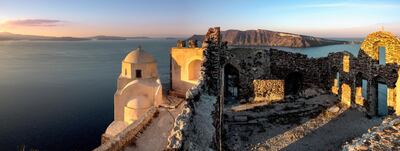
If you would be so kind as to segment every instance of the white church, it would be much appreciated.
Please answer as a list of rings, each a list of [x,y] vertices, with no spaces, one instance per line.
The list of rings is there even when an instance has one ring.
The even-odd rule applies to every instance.
[[[110,138],[115,136],[122,131],[141,116],[148,110],[152,107],[156,107],[160,106],[163,102],[162,90],[162,86],[158,75],[157,68],[157,64],[154,58],[140,47],[128,53],[122,62],[121,74],[119,75],[117,83],[117,90],[114,96],[114,120],[108,127],[106,131],[103,135],[103,137]]]

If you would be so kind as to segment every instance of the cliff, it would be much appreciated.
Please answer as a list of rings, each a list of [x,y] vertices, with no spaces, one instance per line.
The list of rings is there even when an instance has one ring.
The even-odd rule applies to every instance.
[[[296,34],[263,30],[257,29],[259,30],[248,30],[244,31],[236,30],[229,30],[221,32],[222,38],[223,41],[227,41],[229,46],[268,46],[289,47],[293,47],[297,48],[304,47],[310,47],[330,45],[339,44],[345,44],[349,42],[345,41],[341,41],[328,39]],[[203,41],[205,35],[193,35],[187,40],[194,39],[199,41]]]

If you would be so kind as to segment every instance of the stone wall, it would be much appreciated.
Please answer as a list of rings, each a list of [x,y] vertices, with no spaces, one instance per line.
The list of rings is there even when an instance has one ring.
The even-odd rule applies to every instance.
[[[328,88],[330,72],[325,69],[328,68],[328,58],[320,58],[316,59],[312,58],[306,58],[308,56],[297,53],[293,53],[272,49],[246,48],[232,48],[221,52],[221,60],[223,67],[230,65],[236,68],[239,72],[239,81],[238,88],[239,94],[238,99],[243,99],[246,101],[253,101],[257,90],[254,86],[253,81],[256,80],[284,80],[291,74],[296,73],[302,76],[301,91],[311,87],[315,87]]]
[[[221,73],[220,52],[225,48],[221,41],[219,26],[214,28],[210,28],[201,47],[204,48],[203,55],[203,62],[201,66],[201,75],[197,84],[186,92],[186,103],[182,112],[175,121],[174,126],[169,136],[167,150],[212,150],[216,149],[217,138],[216,134],[222,125],[218,124],[222,117],[219,116],[219,102],[220,86]]]
[[[255,91],[254,97],[255,95],[254,101],[259,102],[270,102],[282,100],[284,99],[284,81],[282,80],[255,80],[253,81],[254,89],[254,93]]]
[[[377,115],[378,102],[377,87],[378,83],[386,84],[388,86],[387,95],[387,105],[392,108],[400,115],[400,106],[398,102],[400,99],[400,87],[396,87],[400,81],[398,80],[399,76],[399,65],[400,55],[398,55],[400,48],[400,44],[399,39],[392,34],[382,31],[375,32],[367,36],[363,43],[357,57],[347,52],[342,52],[332,53],[328,55],[328,65],[330,68],[331,74],[328,85],[332,86],[332,91],[337,92],[344,104],[351,105],[356,105],[364,107],[367,111],[369,115]],[[379,47],[386,47],[386,64],[383,65],[379,64]],[[367,80],[367,90],[362,90],[362,80]],[[334,79],[336,72],[340,73],[340,79]],[[367,91],[367,98],[362,97],[362,91]],[[339,88],[336,86],[334,80],[338,80],[340,84]]]
[[[361,46],[358,56],[355,56],[350,53],[345,51],[341,52],[331,53],[326,57],[318,58],[309,58],[303,54],[287,52],[274,49],[246,48],[232,48],[221,51],[221,63],[223,69],[227,64],[234,67],[239,71],[238,100],[253,101],[257,94],[263,94],[259,91],[266,91],[255,87],[253,80],[282,80],[287,81],[291,74],[295,74],[301,78],[301,90],[314,87],[322,88],[338,95],[344,105],[348,106],[357,105],[365,107],[370,115],[376,115],[378,99],[377,92],[377,86],[379,82],[388,85],[387,100],[388,106],[392,108],[400,115],[400,103],[397,101],[400,100],[400,87],[395,87],[400,84],[399,78],[400,48],[400,40],[390,33],[381,31],[370,34]],[[379,54],[378,47],[386,47],[386,65],[379,65]],[[363,79],[368,81],[368,97],[364,98],[361,96],[362,88],[360,84]],[[336,73],[339,73],[339,79],[336,79]],[[285,94],[287,88],[284,88]]]
[[[239,48],[233,48],[222,52],[221,59],[222,66],[223,68],[230,65],[236,68],[239,73],[239,77],[238,90],[239,94],[238,98],[247,100],[254,97],[254,88],[253,81],[257,79],[269,79],[270,71],[269,51],[264,49]]]

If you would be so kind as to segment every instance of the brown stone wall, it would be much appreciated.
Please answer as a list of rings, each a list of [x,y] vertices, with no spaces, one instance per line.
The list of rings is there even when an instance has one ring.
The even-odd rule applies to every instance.
[[[237,48],[233,48],[222,52],[221,61],[224,67],[229,64],[236,68],[239,72],[239,78],[240,80],[238,85],[239,87],[238,89],[239,99],[243,99],[247,100],[254,97],[254,89],[253,80],[258,79],[266,79],[270,78],[270,70],[269,51],[264,49]]]
[[[260,101],[264,102],[267,101],[269,102],[283,100],[284,98],[284,80],[255,80],[253,81],[254,89],[254,97],[255,95],[254,101],[258,102]]]

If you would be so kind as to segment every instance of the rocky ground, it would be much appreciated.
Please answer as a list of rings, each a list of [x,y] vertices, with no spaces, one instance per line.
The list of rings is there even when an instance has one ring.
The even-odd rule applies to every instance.
[[[282,101],[263,106],[253,106],[248,109],[237,112],[230,109],[225,109],[224,129],[226,131],[224,147],[228,150],[339,150],[344,142],[365,133],[367,129],[380,123],[380,119],[375,119],[371,120],[366,118],[364,114],[354,109],[348,110],[348,108],[339,106],[337,97],[332,95],[317,94],[303,96],[292,96]]]
[[[372,128],[367,131],[369,132],[362,135],[362,136],[351,141],[346,143],[343,147],[343,151],[364,151],[368,150],[387,151],[399,151],[400,149],[400,117],[391,116],[389,117],[388,117],[383,121],[381,125]]]

